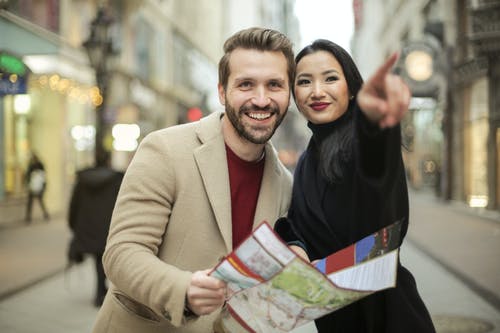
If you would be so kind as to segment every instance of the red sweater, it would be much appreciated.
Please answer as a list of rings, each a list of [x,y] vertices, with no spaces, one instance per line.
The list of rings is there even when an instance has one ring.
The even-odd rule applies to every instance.
[[[256,206],[259,194],[263,174],[265,157],[257,162],[250,162],[242,160],[226,145],[226,150],[228,165],[231,195],[232,229],[232,244],[234,249],[251,233],[254,219]]]

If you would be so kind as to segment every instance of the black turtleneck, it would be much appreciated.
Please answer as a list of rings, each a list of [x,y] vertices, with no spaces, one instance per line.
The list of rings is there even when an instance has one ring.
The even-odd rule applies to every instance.
[[[352,113],[346,113],[335,121],[324,124],[307,124],[313,133],[307,149],[301,157],[296,169],[294,179],[294,189],[289,217],[294,229],[303,240],[310,256],[311,260],[322,258],[349,245],[358,240],[395,221],[408,215],[406,196],[407,195],[404,170],[401,159],[399,127],[384,130],[380,130],[369,123],[359,110],[355,109]],[[328,181],[320,171],[320,152],[330,148],[331,138],[346,128],[353,132],[347,148],[351,150],[345,162],[343,178],[334,183]],[[398,186],[398,197],[395,202],[402,201],[401,208],[391,214],[390,218],[378,210],[384,207],[385,193],[393,190],[396,182]],[[394,179],[400,179],[397,183]]]
[[[359,109],[355,109],[352,115],[348,114],[331,123],[318,125],[310,123],[308,125],[313,134],[306,150],[301,156],[295,170],[292,200],[288,218],[276,224],[276,230],[288,243],[298,239],[305,244],[310,260],[323,258],[398,220],[402,220],[401,242],[407,232],[409,212],[406,179],[401,153],[400,126],[381,130],[369,122]],[[316,321],[319,332],[434,332],[428,313],[417,292],[413,278],[407,270],[399,266],[397,287],[377,293],[322,318]],[[346,172],[341,182],[329,183],[319,171],[319,156],[321,145],[330,143],[328,138],[350,124],[353,132],[350,157],[346,164]],[[391,328],[385,321],[387,311],[391,313]]]
[[[347,111],[337,119],[331,122],[322,124],[315,124],[309,121],[307,123],[308,128],[310,128],[313,134],[312,139],[318,143],[322,141],[327,137],[333,132],[341,127],[347,126],[349,122],[352,122],[352,116],[354,112],[350,110]]]

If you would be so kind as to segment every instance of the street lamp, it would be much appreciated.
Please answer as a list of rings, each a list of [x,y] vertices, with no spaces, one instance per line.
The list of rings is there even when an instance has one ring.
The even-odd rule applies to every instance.
[[[405,63],[407,74],[408,72],[409,77],[416,81],[427,81],[433,74],[433,59],[431,54],[427,52],[420,50],[413,50],[406,55]]]
[[[89,38],[82,44],[86,50],[89,58],[90,64],[95,71],[96,78],[96,82],[102,97],[102,102],[96,106],[95,156],[96,163],[101,160],[99,157],[104,155],[105,149],[103,143],[106,131],[105,111],[106,107],[107,97],[108,70],[107,66],[108,58],[113,52],[112,40],[109,35],[109,26],[113,23],[113,19],[108,15],[103,7],[99,7],[96,17],[91,23],[91,29]]]

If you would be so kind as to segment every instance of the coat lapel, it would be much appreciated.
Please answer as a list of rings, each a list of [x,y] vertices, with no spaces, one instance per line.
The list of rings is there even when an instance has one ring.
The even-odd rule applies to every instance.
[[[228,252],[232,250],[232,236],[231,213],[230,188],[228,170],[226,164],[226,153],[223,138],[221,132],[221,126],[220,121],[221,113],[217,113],[204,118],[200,123],[197,133],[203,145],[194,150],[194,156],[211,206],[213,210],[218,226],[225,243]]]
[[[278,166],[277,158],[272,145],[269,142],[266,146],[266,158],[263,177],[262,181],[253,224],[253,229],[262,222],[266,221],[273,225],[275,221],[269,220],[275,216],[279,217],[280,212],[278,207],[280,202],[279,198],[281,197],[282,185],[280,181],[281,179],[281,171]]]
[[[222,113],[214,113],[201,120],[196,133],[203,144],[194,151],[194,156],[219,228],[228,252],[232,250],[231,196],[225,146],[221,130],[221,119]],[[254,228],[262,222],[266,221],[273,225],[275,221],[271,221],[270,218],[279,217],[280,212],[279,201],[282,189],[282,172],[278,165],[277,156],[272,145],[268,142],[265,147],[266,151],[266,158],[263,177],[253,224]]]

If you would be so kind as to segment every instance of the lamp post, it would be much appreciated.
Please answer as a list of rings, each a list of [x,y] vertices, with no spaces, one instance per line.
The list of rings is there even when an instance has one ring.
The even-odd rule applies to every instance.
[[[113,21],[104,8],[100,7],[97,12],[96,18],[92,21],[90,35],[83,45],[87,52],[91,66],[95,71],[97,85],[102,98],[96,107],[96,115],[95,154],[95,162],[98,163],[105,150],[103,142],[107,128],[105,118],[106,103],[107,101],[108,67],[107,65],[109,56],[113,53],[112,41],[109,35],[109,28]]]

